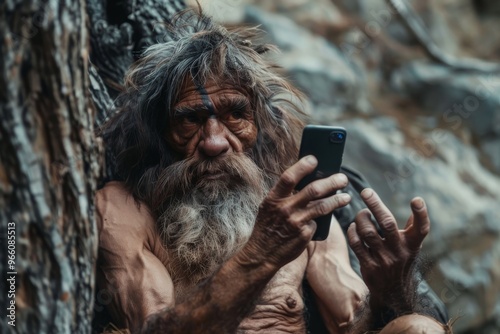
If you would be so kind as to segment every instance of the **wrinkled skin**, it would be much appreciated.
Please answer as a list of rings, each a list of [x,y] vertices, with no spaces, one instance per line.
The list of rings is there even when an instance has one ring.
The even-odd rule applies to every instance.
[[[310,241],[317,227],[313,219],[348,204],[351,198],[344,194],[327,196],[347,185],[346,175],[338,174],[314,182],[297,193],[293,190],[301,179],[313,171],[318,161],[311,155],[300,160],[285,171],[260,205],[253,232],[245,246],[228,260],[201,285],[192,287],[182,297],[176,298],[176,288],[167,269],[169,255],[162,243],[155,226],[155,220],[144,203],[137,205],[122,183],[112,182],[96,194],[99,234],[99,251],[98,282],[99,288],[111,291],[112,299],[108,306],[118,325],[147,333],[205,333],[209,332],[224,333],[244,332],[297,333],[305,332],[301,286],[305,275],[315,293],[319,308],[331,333],[344,333],[353,320],[356,309],[362,304],[368,291],[366,286],[350,267],[346,242],[337,221],[333,221],[328,240],[321,242]],[[185,158],[210,159],[222,159],[229,154],[246,152],[256,143],[257,130],[245,91],[210,82],[201,89],[188,82],[175,108],[176,115],[173,125],[166,138],[168,144]],[[383,294],[394,282],[404,278],[428,230],[428,223],[418,200],[413,204],[415,218],[410,220],[406,230],[399,232],[392,217],[375,193],[365,190],[363,196],[368,206],[387,233],[385,240],[375,237],[368,226],[365,212],[361,212],[349,230],[349,240],[361,262],[363,275],[376,300],[381,303]],[[206,176],[214,180],[221,179],[225,175],[216,174]],[[370,246],[370,252],[361,242]]]
[[[372,189],[366,189],[362,191],[361,196],[368,208],[360,211],[356,217],[356,222],[349,227],[348,232],[349,242],[360,262],[362,276],[370,291],[372,306],[380,306],[389,305],[393,302],[401,302],[388,300],[389,296],[396,296],[400,298],[406,295],[404,288],[410,278],[411,269],[420,250],[424,239],[430,229],[430,222],[425,202],[420,198],[414,198],[411,202],[411,208],[412,212],[403,230],[399,230],[395,218]],[[384,239],[379,235],[370,219],[372,214],[383,231]]]
[[[174,121],[172,127],[167,135],[167,140],[172,148],[181,154],[185,158],[191,157],[203,159],[218,157],[235,152],[243,152],[251,148],[255,143],[257,136],[257,130],[247,94],[242,90],[231,87],[222,86],[212,83],[201,88],[197,87],[191,82],[184,87],[179,101],[174,107]]]
[[[402,316],[392,321],[388,324],[382,329],[379,334],[446,334],[451,333],[451,329],[448,325],[444,325],[440,323],[434,319],[423,315],[415,314],[411,314]]]

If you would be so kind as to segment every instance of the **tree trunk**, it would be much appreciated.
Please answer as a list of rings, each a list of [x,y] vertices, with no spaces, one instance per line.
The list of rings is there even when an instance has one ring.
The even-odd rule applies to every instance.
[[[183,7],[183,1],[140,0],[112,1],[108,4],[100,0],[4,0],[0,6],[0,118],[0,226],[1,232],[0,269],[2,273],[1,316],[0,333],[90,333],[94,307],[94,279],[97,243],[93,198],[104,171],[103,150],[94,134],[95,127],[102,123],[112,105],[112,98],[120,91],[123,73],[143,48],[155,41],[166,30],[150,28],[158,21],[167,21],[171,14]]]
[[[15,300],[15,329],[21,333],[51,333],[88,332],[92,314],[94,277],[97,244],[95,224],[93,218],[93,197],[100,168],[93,124],[95,111],[89,98],[88,65],[88,38],[85,26],[85,5],[83,1],[64,0],[44,2],[39,0],[23,1],[8,0],[2,11],[0,20],[1,50],[1,85],[0,170],[0,193],[1,219],[4,235],[0,263],[3,273],[18,272],[7,276],[15,278],[15,298],[9,299],[6,293],[1,294],[5,305],[10,305],[10,300]],[[15,227],[15,265],[8,266],[5,228]],[[7,333],[14,328],[4,322],[14,319],[2,316],[2,332]]]

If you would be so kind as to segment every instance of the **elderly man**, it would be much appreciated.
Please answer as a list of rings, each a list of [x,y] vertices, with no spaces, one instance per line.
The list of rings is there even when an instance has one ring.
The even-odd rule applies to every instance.
[[[272,47],[254,43],[255,29],[228,30],[197,14],[182,14],[173,26],[171,42],[151,46],[127,75],[126,88],[117,101],[118,111],[102,130],[104,141],[114,157],[115,170],[119,180],[108,183],[96,196],[99,232],[98,287],[114,292],[108,308],[117,325],[137,332],[154,333],[233,333],[238,332],[305,333],[307,329],[302,284],[305,279],[314,294],[315,304],[327,330],[332,333],[359,333],[381,327],[396,316],[420,311],[414,269],[414,263],[430,225],[424,200],[417,198],[411,202],[411,215],[404,230],[399,230],[393,216],[373,190],[365,188],[360,196],[368,208],[359,212],[348,231],[349,242],[360,262],[363,281],[350,265],[348,247],[340,225],[334,218],[327,241],[310,241],[317,226],[313,219],[349,204],[351,195],[339,191],[349,184],[345,174],[337,174],[314,182],[298,192],[293,189],[301,179],[313,171],[318,162],[312,155],[297,161],[300,133],[307,118],[298,105],[300,94],[274,71],[274,66],[261,56]],[[372,214],[384,235],[382,239],[372,221]]]

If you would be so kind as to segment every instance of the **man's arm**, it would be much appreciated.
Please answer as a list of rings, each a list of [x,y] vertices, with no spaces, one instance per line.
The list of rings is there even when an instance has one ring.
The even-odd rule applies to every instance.
[[[335,217],[332,217],[332,221],[328,238],[324,241],[314,242],[310,244],[309,248],[312,253],[306,272],[306,278],[314,292],[316,302],[323,319],[330,332],[335,333],[344,333],[349,327],[354,319],[356,310],[364,303],[368,290],[365,284],[352,268],[350,264],[346,239]]]
[[[418,301],[416,297],[417,282],[414,274],[415,263],[425,237],[429,232],[430,222],[424,201],[420,198],[413,199],[411,203],[412,213],[404,229],[400,231],[394,217],[375,192],[371,189],[366,189],[360,194],[368,208],[360,211],[356,217],[355,222],[349,227],[348,232],[349,243],[360,262],[362,276],[370,292],[369,299],[369,307],[363,313],[356,326],[357,330],[378,329],[393,318],[397,316],[418,311]],[[383,238],[379,235],[371,219],[372,213],[383,233]]]
[[[129,192],[125,189],[124,185],[118,182],[110,182],[101,190],[97,193],[95,198],[97,223],[99,232],[99,251],[97,267],[97,303],[107,308],[116,326],[131,328],[143,322],[147,316],[160,310],[174,305],[174,293],[172,281],[169,274],[160,259],[165,260],[165,252],[155,230],[154,220],[144,205],[138,206]]]

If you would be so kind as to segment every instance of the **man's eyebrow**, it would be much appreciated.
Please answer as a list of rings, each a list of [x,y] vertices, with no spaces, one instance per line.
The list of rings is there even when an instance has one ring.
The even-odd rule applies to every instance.
[[[179,116],[196,112],[203,111],[209,111],[205,105],[201,103],[199,104],[191,105],[187,105],[175,107],[173,108],[174,116]]]
[[[233,109],[244,110],[248,108],[251,104],[250,100],[247,97],[243,96],[239,96],[235,97],[233,96],[221,100],[219,103],[220,103],[220,108],[223,109]]]

